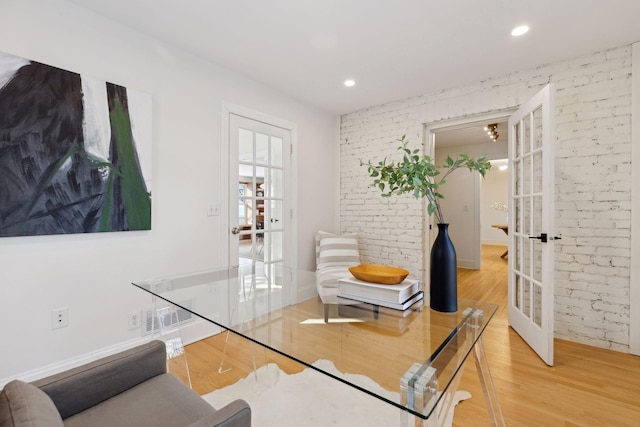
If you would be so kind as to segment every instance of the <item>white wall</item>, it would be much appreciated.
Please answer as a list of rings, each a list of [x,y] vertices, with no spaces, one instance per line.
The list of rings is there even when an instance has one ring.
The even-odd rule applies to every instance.
[[[479,216],[480,178],[478,173],[470,173],[467,168],[461,168],[454,171],[447,177],[445,185],[441,187],[441,193],[444,197],[440,203],[445,222],[449,223],[449,234],[456,251],[458,267],[477,269],[480,250],[479,243],[475,238],[480,226]],[[436,138],[435,163],[442,166],[448,156],[454,159],[462,152],[473,157],[477,157],[468,150],[474,146],[438,147]]]
[[[209,202],[219,203],[226,210],[225,190],[221,188],[221,165],[227,160],[221,158],[221,121],[223,101],[281,118],[296,124],[298,137],[299,261],[302,268],[314,268],[313,237],[318,228],[335,224],[334,174],[336,118],[287,97],[257,82],[106,20],[63,0],[9,0],[0,4],[0,50],[9,53],[147,92],[153,96],[153,148],[152,231],[6,238],[0,239],[0,283],[3,354],[0,366],[0,380],[44,366],[139,339],[140,330],[127,331],[127,312],[149,306],[151,300],[129,285],[132,280],[225,266],[222,244],[227,231],[220,217],[208,217],[206,207]],[[60,307],[69,307],[69,327],[51,331],[51,310]]]
[[[507,165],[507,159],[502,162],[492,161],[492,168],[486,173],[481,186],[481,216],[482,220],[481,237],[482,244],[499,245],[508,246],[508,237],[502,230],[492,227],[493,224],[507,224],[508,220],[508,211],[500,209],[508,206],[508,169],[500,170],[498,165]]]
[[[364,167],[358,167],[357,159],[380,159],[394,153],[397,144],[394,140],[404,134],[418,146],[423,140],[423,124],[444,121],[514,108],[525,102],[549,82],[555,82],[556,185],[555,214],[556,230],[550,231],[563,237],[555,243],[555,337],[617,350],[629,352],[630,300],[631,172],[631,46],[624,46],[465,85],[357,111],[343,116],[341,122],[341,197],[340,214],[342,231],[358,232],[361,236],[362,251],[370,262],[395,264],[406,268],[419,277],[423,276],[423,242],[425,217],[422,202],[413,200],[411,196],[383,199],[373,187]]]

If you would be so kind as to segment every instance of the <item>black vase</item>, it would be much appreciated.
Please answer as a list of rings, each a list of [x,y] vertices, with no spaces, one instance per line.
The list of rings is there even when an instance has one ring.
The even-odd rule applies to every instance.
[[[448,232],[448,224],[438,223],[438,234],[431,249],[430,284],[430,307],[434,310],[441,312],[457,312],[457,261],[455,249],[450,239]]]

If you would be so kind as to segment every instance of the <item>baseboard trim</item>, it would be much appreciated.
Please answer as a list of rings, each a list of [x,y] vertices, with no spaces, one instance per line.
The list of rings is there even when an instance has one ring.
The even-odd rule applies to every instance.
[[[4,378],[0,378],[0,387],[17,378],[26,382],[30,382],[74,368],[93,361],[134,347],[150,341],[153,339],[162,339],[157,335],[153,336],[149,335],[132,339],[64,360],[35,369]],[[203,320],[197,320],[182,327],[180,331],[184,345],[190,344],[217,334],[221,332],[220,328],[210,323]]]
[[[478,268],[474,262],[475,261],[471,260],[458,259],[457,262],[457,267],[460,268],[477,270]]]
[[[30,382],[74,368],[106,356],[131,348],[149,341],[150,337],[142,337],[130,340],[87,353],[35,369],[18,374],[11,377],[0,379],[0,386],[4,387],[5,384],[17,378],[26,382]]]
[[[481,242],[483,245],[500,246],[502,246],[506,248],[508,246],[508,242],[496,240],[489,240]]]

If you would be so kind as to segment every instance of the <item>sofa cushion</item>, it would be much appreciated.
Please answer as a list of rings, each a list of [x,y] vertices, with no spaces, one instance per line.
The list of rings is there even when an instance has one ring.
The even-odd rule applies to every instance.
[[[344,237],[353,237],[357,238],[357,233],[346,233],[341,236],[337,234],[320,230],[316,233],[315,240],[315,248],[316,264],[316,268],[318,267],[318,263],[320,254],[320,243],[323,238]]]
[[[69,427],[136,426],[152,426],[156,427],[171,426],[186,426],[210,415],[215,414],[216,410],[196,393],[185,385],[172,374],[166,373],[152,378],[122,393],[64,420],[64,425]]]
[[[355,234],[348,234],[339,236],[326,233],[319,232],[317,237],[318,247],[317,270],[320,270],[333,267],[348,267],[360,264],[360,258],[357,238]]]
[[[133,348],[33,382],[37,386],[50,396],[64,420],[97,404],[121,393],[155,376],[166,372],[166,359],[165,342],[156,340]]]
[[[48,395],[37,387],[31,384],[23,382],[19,380],[15,380],[6,384],[0,396],[0,426],[15,427],[62,427],[63,423],[62,419],[55,405]]]

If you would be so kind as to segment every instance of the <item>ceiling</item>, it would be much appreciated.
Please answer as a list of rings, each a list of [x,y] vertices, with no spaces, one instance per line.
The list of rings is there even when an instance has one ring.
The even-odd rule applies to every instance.
[[[640,0],[539,0],[535,1],[507,0],[239,0],[108,0],[70,0],[76,4],[151,36],[158,49],[177,47],[252,78],[326,112],[337,115],[392,101],[446,89],[500,75],[631,43],[640,40]],[[525,23],[532,28],[526,35],[516,38],[510,35],[511,28]],[[357,82],[354,87],[346,88],[342,82],[349,77]]]
[[[435,143],[437,147],[448,147],[470,145],[468,144],[485,143],[490,142],[491,140],[484,128],[489,122],[477,125],[470,125],[466,127],[450,130],[436,131]],[[501,142],[506,141],[508,137],[508,126],[506,121],[500,121],[492,120],[497,125],[496,129],[499,135],[498,140]]]

